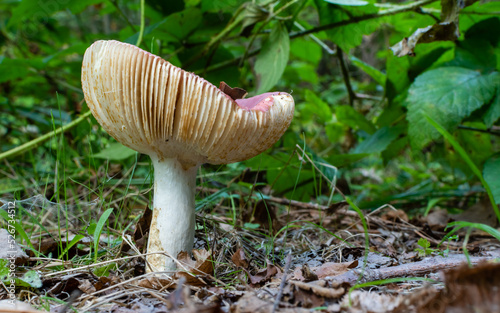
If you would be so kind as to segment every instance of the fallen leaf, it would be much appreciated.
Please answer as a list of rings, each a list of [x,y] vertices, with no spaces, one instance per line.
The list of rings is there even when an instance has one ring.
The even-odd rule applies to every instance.
[[[247,293],[235,304],[231,308],[231,313],[269,313],[273,312],[274,303],[267,301],[261,299],[255,295],[251,293]],[[276,312],[283,313],[309,313],[310,310],[302,308],[281,308]]]
[[[251,284],[252,285],[258,285],[267,281],[280,272],[281,272],[276,266],[267,261],[267,267],[264,269],[259,270],[255,275],[250,275],[249,273],[249,277]]]
[[[311,270],[307,264],[307,263],[302,266],[301,271],[303,277],[306,282],[310,281],[314,281],[318,280],[318,275],[312,271]]]
[[[210,251],[194,249],[192,252],[195,259],[193,261],[188,253],[183,251],[179,253],[177,257],[178,261],[182,264],[181,268],[178,264],[178,270],[181,270],[176,273],[176,278],[185,277],[187,284],[197,286],[206,285],[206,282],[199,277],[194,277],[197,276],[213,275],[213,265],[212,256]]]
[[[245,269],[247,269],[249,265],[249,261],[247,260],[243,249],[241,248],[239,248],[233,255],[231,259],[234,264],[239,267],[241,267]]]
[[[356,261],[352,262],[345,262],[341,263],[329,262],[325,263],[320,266],[311,268],[312,273],[316,275],[320,279],[324,278],[328,276],[334,276],[342,274],[348,271],[354,262],[358,262]],[[293,279],[301,281],[305,281],[306,279],[302,273],[302,266],[298,266],[294,271],[293,275]]]
[[[398,219],[405,222],[406,222],[410,221],[407,215],[403,210],[399,209],[397,210],[390,210],[386,211],[386,213],[381,216],[381,219],[388,221],[398,222]]]
[[[327,282],[323,280],[312,282],[307,283],[298,281],[291,281],[290,283],[302,290],[309,291],[318,296],[323,298],[336,299],[340,297],[345,294],[345,289],[341,287],[333,288],[327,286]]]

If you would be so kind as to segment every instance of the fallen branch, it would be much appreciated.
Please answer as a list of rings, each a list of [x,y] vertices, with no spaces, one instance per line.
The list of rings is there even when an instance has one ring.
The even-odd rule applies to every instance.
[[[439,256],[427,258],[419,262],[416,262],[395,266],[376,269],[369,269],[365,268],[364,273],[361,268],[357,268],[340,275],[325,277],[325,280],[330,281],[335,285],[346,283],[352,286],[358,283],[364,283],[379,280],[401,277],[420,277],[440,271],[456,268],[467,263],[465,255],[450,255],[447,257],[443,257]],[[495,258],[489,257],[470,257],[470,261],[471,265],[476,265],[480,263],[493,260]]]

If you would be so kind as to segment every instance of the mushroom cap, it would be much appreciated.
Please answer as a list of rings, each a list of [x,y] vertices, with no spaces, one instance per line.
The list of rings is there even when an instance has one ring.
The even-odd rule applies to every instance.
[[[273,92],[246,99],[234,100],[203,78],[174,66],[161,58],[132,45],[115,41],[97,41],[85,51],[82,68],[82,85],[86,101],[95,118],[110,135],[123,144],[139,152],[162,159],[167,158],[177,158],[185,168],[203,163],[224,164],[245,160],[257,155],[269,148],[281,137],[290,124],[294,110],[294,100],[289,94],[281,92]]]

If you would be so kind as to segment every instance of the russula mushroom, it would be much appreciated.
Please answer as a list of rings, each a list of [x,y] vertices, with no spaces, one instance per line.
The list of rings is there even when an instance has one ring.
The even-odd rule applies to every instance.
[[[82,85],[86,102],[97,120],[108,133],[118,141],[132,149],[150,156],[154,167],[154,184],[153,213],[148,244],[148,253],[165,251],[175,258],[182,251],[192,252],[195,228],[195,192],[197,171],[202,163],[224,164],[246,160],[259,154],[273,145],[283,134],[290,124],[294,110],[294,100],[289,94],[281,92],[266,93],[252,98],[235,100],[213,85],[202,78],[172,65],[161,58],[132,45],[114,41],[97,41],[85,51],[82,68]],[[154,271],[173,271],[176,265],[166,254],[153,254],[146,257]]]

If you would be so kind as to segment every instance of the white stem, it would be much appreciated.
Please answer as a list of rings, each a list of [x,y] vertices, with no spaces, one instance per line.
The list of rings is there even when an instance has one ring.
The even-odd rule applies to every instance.
[[[176,159],[166,159],[159,161],[156,157],[151,157],[154,167],[154,186],[153,215],[151,223],[148,244],[148,253],[161,251],[165,251],[172,257],[176,258],[179,252],[184,251],[191,253],[194,241],[195,225],[195,205],[196,173],[199,166],[194,166],[186,170],[182,166]],[[177,267],[172,259],[162,254],[155,254],[147,256],[147,260],[154,271],[172,271]],[[151,271],[147,268],[147,272]]]

